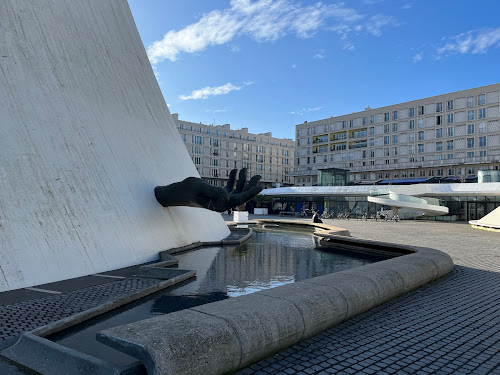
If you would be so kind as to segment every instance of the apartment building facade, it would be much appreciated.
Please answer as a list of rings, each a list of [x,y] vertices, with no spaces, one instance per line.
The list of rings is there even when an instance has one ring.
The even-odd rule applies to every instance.
[[[423,179],[433,177],[456,177],[463,181],[475,178],[479,170],[500,169],[500,84],[485,86],[412,101],[374,109],[367,107],[364,111],[296,125],[296,156],[294,174],[296,186],[313,186],[317,184],[318,170],[330,168],[346,169],[350,171],[349,182],[354,184],[371,183],[382,180]]]
[[[172,114],[182,139],[201,177],[214,186],[224,186],[227,182],[231,169],[248,168],[248,179],[255,175],[262,175],[261,183],[264,188],[289,186],[293,185],[291,173],[294,167],[295,142],[291,139],[273,137],[271,132],[260,134],[249,133],[248,128],[232,129],[229,124],[221,125],[208,125],[180,120],[178,114]]]

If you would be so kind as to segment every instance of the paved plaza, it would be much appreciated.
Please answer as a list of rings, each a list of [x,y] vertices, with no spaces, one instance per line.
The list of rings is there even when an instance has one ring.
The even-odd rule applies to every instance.
[[[464,223],[425,222],[421,221],[379,222],[348,220],[323,220],[329,224],[348,229],[353,237],[404,244],[430,247],[444,251],[452,257],[456,266],[453,273],[440,280],[358,316],[308,340],[300,343],[238,372],[242,374],[500,374],[500,233],[473,229]]]
[[[404,244],[429,247],[441,250],[451,255],[456,265],[453,272],[442,279],[358,316],[312,338],[291,347],[242,370],[237,374],[462,374],[500,374],[500,233],[473,229],[468,224],[414,221],[388,222],[378,222],[351,220],[323,220],[328,224],[348,229],[353,237]],[[44,323],[45,318],[51,321],[59,316],[77,312],[96,299],[108,299],[118,293],[107,287],[111,285],[119,289],[123,283],[135,282],[131,279],[121,280],[108,279],[104,285],[98,285],[79,291],[70,291],[42,299],[24,301],[6,301],[0,308],[1,317],[13,323],[8,327],[3,323],[4,332],[0,340],[17,336],[22,331]],[[0,359],[0,374],[29,374],[33,372]],[[41,303],[54,307],[54,316],[43,317],[36,313],[34,303]],[[14,306],[24,308],[22,317],[6,316]],[[79,297],[69,305],[62,297],[71,297],[72,293]],[[96,294],[81,296],[95,289]],[[144,285],[133,285],[140,290]],[[279,218],[268,216],[264,218]]]

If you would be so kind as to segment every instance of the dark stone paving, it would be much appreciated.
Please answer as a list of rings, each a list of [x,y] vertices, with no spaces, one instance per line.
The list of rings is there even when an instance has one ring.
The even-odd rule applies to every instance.
[[[103,275],[125,277],[124,279],[109,278],[92,275],[58,282],[39,285],[35,287],[51,291],[61,292],[61,294],[48,294],[44,292],[26,289],[21,289],[0,293],[0,350],[14,344],[19,336],[23,333],[74,315],[108,302],[119,300],[137,292],[147,289],[164,281],[157,279],[136,278],[142,264],[111,271],[99,273]],[[1,356],[0,358],[0,375],[7,374],[34,374],[34,372]],[[229,241],[239,240],[248,233],[248,229],[231,228],[231,234],[224,240]]]
[[[454,272],[444,278],[365,313],[240,371],[237,375],[294,374],[438,374],[500,374],[500,245],[500,234],[474,230],[465,225],[432,223],[378,224],[350,223],[332,220],[331,224],[349,229],[354,236],[427,246],[445,250],[457,261]]]
[[[122,280],[109,282],[109,280],[103,280],[104,284],[92,286],[86,288],[12,304],[5,306],[0,306],[0,343],[5,340],[18,336],[22,333],[56,321],[98,306],[104,303],[116,300],[150,287],[162,281],[163,280],[149,279],[128,278]]]
[[[461,266],[457,266],[452,275],[372,310],[294,346],[276,355],[263,360],[239,372],[241,374],[432,374],[500,374],[500,274]]]
[[[453,273],[440,280],[365,313],[242,370],[237,374],[302,374],[438,374],[500,374],[500,233],[473,230],[466,225],[425,222],[371,223],[326,220],[330,224],[348,229],[355,237],[437,248],[450,254],[457,265]],[[23,332],[145,288],[156,280],[130,278],[102,285],[12,304],[0,307],[0,343]],[[32,374],[31,371],[0,358],[0,374]]]

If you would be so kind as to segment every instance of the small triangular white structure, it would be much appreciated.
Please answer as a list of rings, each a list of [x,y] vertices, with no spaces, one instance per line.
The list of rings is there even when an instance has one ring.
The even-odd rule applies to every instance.
[[[470,224],[473,225],[486,228],[500,229],[500,207],[498,207],[491,212],[480,219],[475,221],[469,221]]]
[[[156,202],[153,192],[155,186],[168,184],[192,176],[199,176],[179,135],[157,83],[128,5],[125,1],[72,1],[68,0],[42,1],[14,0],[0,3],[0,292],[109,270],[155,259],[159,251],[196,242],[220,240],[230,234],[220,214],[196,208],[164,208]]]

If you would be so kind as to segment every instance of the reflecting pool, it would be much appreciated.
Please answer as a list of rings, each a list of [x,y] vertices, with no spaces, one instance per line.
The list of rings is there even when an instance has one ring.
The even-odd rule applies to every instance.
[[[242,244],[233,246],[209,247],[175,255],[179,261],[178,268],[183,269],[196,270],[197,277],[134,302],[47,338],[60,344],[117,364],[127,364],[136,361],[129,357],[95,341],[95,334],[104,329],[203,304],[250,293],[330,273],[344,270],[386,259],[387,258],[336,252],[333,248],[316,249],[316,242],[310,230],[273,228],[273,230],[257,229],[249,240]]]

